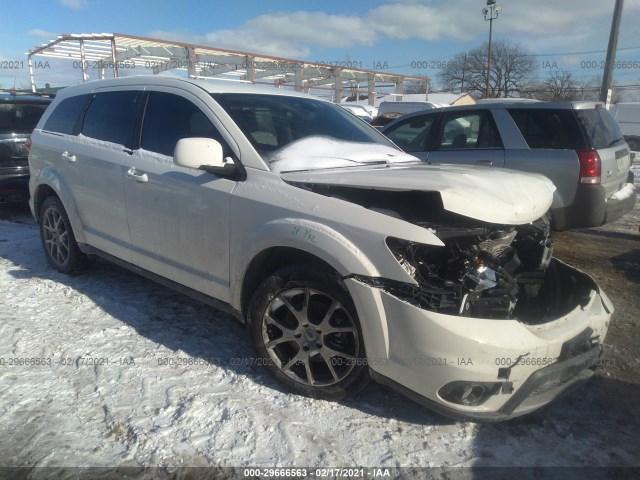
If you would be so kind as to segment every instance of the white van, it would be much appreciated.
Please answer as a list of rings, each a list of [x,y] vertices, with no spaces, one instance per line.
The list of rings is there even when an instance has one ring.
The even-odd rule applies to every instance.
[[[640,102],[629,102],[625,103],[620,103],[610,106],[610,114],[615,118],[618,123],[626,141],[632,151],[640,151]]]

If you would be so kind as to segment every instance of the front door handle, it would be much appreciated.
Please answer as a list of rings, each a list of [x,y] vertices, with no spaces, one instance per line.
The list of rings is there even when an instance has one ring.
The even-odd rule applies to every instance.
[[[68,151],[64,151],[61,155],[61,157],[71,163],[75,163],[76,161],[76,156],[74,155],[69,154],[69,152]]]
[[[491,166],[493,165],[493,161],[491,160],[479,160],[475,163],[483,165]]]
[[[142,174],[138,174],[135,168],[136,167],[131,167],[127,172],[127,177],[132,179],[139,183],[144,183],[148,182],[148,177],[146,173]]]

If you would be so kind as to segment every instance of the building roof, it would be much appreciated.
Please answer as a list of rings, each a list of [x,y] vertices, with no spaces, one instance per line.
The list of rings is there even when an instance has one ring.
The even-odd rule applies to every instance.
[[[119,69],[126,69],[127,75],[134,73],[158,73],[170,70],[180,70],[192,77],[209,79],[214,77],[295,88],[299,90],[315,89],[338,90],[347,89],[350,84],[373,82],[396,83],[408,80],[425,82],[429,79],[387,72],[350,68],[337,62],[311,62],[260,54],[116,33],[60,34],[57,39],[36,47],[27,52],[28,57],[37,56],[74,60],[81,68],[84,82],[89,79],[86,64],[103,66],[102,76],[119,76]],[[32,89],[35,89],[35,81],[31,73]]]

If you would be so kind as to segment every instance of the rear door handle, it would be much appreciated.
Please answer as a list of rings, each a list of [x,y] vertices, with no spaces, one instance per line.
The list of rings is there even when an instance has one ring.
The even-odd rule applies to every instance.
[[[69,154],[69,152],[68,151],[64,151],[61,155],[61,157],[71,163],[75,163],[76,161],[76,156],[74,155]]]
[[[493,165],[493,161],[489,160],[479,160],[475,163],[483,165],[491,166]]]
[[[127,172],[127,177],[132,179],[139,183],[144,183],[148,182],[148,176],[146,173],[142,174],[138,174],[135,168],[136,167],[131,167]]]

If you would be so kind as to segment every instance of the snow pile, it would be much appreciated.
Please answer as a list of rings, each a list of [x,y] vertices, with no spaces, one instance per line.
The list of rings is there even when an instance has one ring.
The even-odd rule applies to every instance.
[[[284,392],[253,362],[246,331],[229,317],[117,267],[99,262],[86,274],[70,277],[55,273],[46,264],[34,222],[26,216],[14,222],[0,220],[0,460],[1,466],[100,467],[127,466],[302,466],[347,466],[590,465],[626,465],[640,459],[636,424],[629,420],[628,413],[607,407],[608,391],[597,382],[553,407],[514,423],[490,425],[451,422],[384,388],[373,385],[353,399],[340,403],[317,401]],[[615,427],[615,441],[606,432]]]

